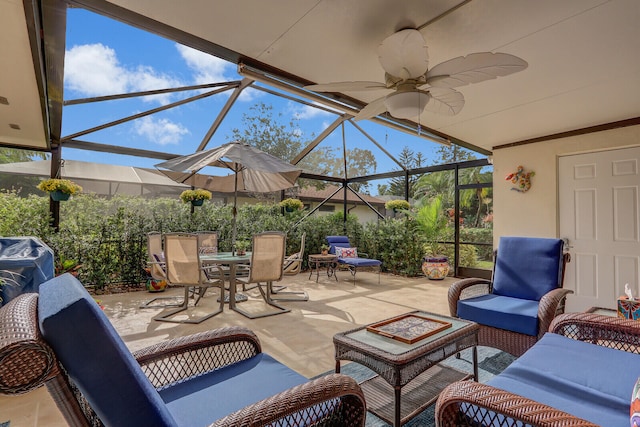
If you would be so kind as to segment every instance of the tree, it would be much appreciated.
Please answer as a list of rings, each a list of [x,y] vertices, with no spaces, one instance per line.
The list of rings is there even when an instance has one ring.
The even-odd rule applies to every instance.
[[[407,146],[405,146],[400,153],[397,160],[409,170],[422,167],[424,160],[423,156],[421,152],[416,153]],[[405,176],[399,176],[401,177],[392,178],[384,194],[393,195],[405,198]],[[409,191],[409,198],[415,198],[415,192],[414,188],[415,184],[420,177],[416,175],[410,175],[408,179]]]
[[[230,140],[236,140],[249,144],[284,160],[292,161],[315,135],[311,134],[307,139],[299,124],[298,117],[287,118],[282,112],[274,115],[273,106],[263,103],[259,103],[249,108],[249,113],[244,113],[242,119],[242,130],[236,128],[232,129]],[[329,147],[316,147],[298,163],[300,167],[320,175],[344,177],[344,162],[337,149]],[[354,177],[366,175],[375,170],[377,165],[374,154],[369,150],[354,148],[347,151],[347,177]],[[299,180],[299,185],[303,187],[313,185],[318,188],[322,188],[325,184],[317,181]],[[365,191],[369,183],[354,183],[350,186],[357,191]]]
[[[436,153],[440,156],[441,164],[455,163],[470,160],[477,159],[473,152],[455,144],[448,145],[450,146],[443,145],[439,147]]]

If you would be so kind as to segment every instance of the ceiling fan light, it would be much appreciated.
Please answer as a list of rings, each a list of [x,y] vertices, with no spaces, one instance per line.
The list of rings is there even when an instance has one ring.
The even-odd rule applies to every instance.
[[[417,91],[409,91],[405,92],[396,92],[391,94],[386,97],[384,103],[388,111],[393,117],[403,119],[410,119],[418,117],[424,110],[430,98],[428,93]]]

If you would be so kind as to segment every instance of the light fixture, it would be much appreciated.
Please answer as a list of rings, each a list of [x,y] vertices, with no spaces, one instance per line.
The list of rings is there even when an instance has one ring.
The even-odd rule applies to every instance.
[[[421,115],[430,99],[430,94],[416,90],[412,91],[401,91],[395,92],[387,96],[384,101],[384,104],[387,110],[393,117],[403,119],[413,119]]]

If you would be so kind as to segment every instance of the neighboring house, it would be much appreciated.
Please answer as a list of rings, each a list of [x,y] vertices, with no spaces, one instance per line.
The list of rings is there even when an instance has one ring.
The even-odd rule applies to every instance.
[[[340,187],[327,184],[324,189],[318,190],[314,187],[299,188],[297,197],[305,204],[305,210],[312,210],[318,206]],[[361,200],[355,195],[351,191],[347,190],[347,208],[348,212],[356,215],[361,223],[376,221],[379,216],[374,212]],[[344,200],[344,191],[339,191],[317,210],[317,214],[324,214],[342,211]],[[361,197],[368,203],[378,210],[380,214],[385,215],[384,200],[371,196],[360,193]]]

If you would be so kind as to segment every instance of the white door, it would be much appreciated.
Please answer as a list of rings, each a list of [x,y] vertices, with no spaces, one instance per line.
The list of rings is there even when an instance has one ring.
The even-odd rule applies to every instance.
[[[593,306],[615,308],[617,297],[623,295],[625,284],[629,283],[634,295],[640,296],[639,272],[640,268],[640,212],[639,197],[640,175],[640,147],[636,147],[559,157],[559,194],[560,236],[568,238],[572,260],[567,266],[564,287],[575,292],[567,298],[567,312],[582,311]]]

